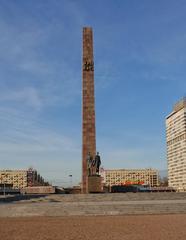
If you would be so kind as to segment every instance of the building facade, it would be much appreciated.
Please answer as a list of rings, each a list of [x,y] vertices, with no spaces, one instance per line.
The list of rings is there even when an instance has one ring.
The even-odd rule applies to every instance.
[[[0,170],[0,186],[3,186],[4,184],[10,186],[14,189],[21,189],[26,187],[37,186],[45,185],[44,179],[37,173],[37,171],[31,168],[27,170]]]
[[[167,116],[166,121],[166,135],[167,151],[168,173],[168,182],[169,186],[174,188],[178,191],[186,191],[186,98],[184,98],[176,104],[175,104],[173,108],[173,112],[169,115]]]
[[[159,184],[159,175],[158,170],[152,169],[120,169],[118,170],[102,170],[101,174],[102,174],[104,186],[105,184],[106,186],[121,185],[140,184],[143,184],[148,185],[152,187],[160,185]]]

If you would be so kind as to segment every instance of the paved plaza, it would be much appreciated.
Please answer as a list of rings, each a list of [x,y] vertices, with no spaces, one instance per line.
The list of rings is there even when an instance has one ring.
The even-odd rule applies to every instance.
[[[11,197],[7,197],[7,199],[0,198],[0,217],[10,217],[45,216],[56,216],[60,217],[67,216],[79,216],[112,215],[136,215],[159,214],[186,214],[186,193],[128,193],[122,194],[86,194],[48,195],[44,196],[38,195],[30,195]]]
[[[110,240],[122,239],[131,240],[147,240],[151,239],[156,240],[186,240],[186,193],[128,193],[126,194],[104,194],[50,195],[42,196],[38,195],[12,196],[5,199],[1,195],[0,202],[0,239],[7,240],[38,240],[73,240],[85,240],[93,239]]]
[[[160,215],[116,216],[86,216],[56,217],[44,217],[10,218],[0,218],[0,235],[2,240],[37,240],[92,240],[96,239],[107,240],[147,240],[151,239],[156,240],[186,240],[186,215],[179,215],[175,214],[173,215]]]

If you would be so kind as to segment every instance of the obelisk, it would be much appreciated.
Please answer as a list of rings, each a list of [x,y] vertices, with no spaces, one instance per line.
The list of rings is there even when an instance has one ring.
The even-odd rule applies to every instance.
[[[83,30],[83,53],[82,80],[82,193],[88,193],[88,184],[87,161],[87,155],[90,154],[92,158],[94,158],[96,153],[96,143],[95,120],[95,111],[94,88],[94,70],[93,47],[93,35],[92,28],[88,27],[84,27]]]

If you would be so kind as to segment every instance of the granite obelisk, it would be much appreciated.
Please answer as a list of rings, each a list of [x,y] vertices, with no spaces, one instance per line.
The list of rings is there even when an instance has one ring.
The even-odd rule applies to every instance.
[[[88,27],[84,27],[83,30],[83,58],[82,65],[83,63],[82,70],[82,193],[88,193],[88,184],[87,161],[87,157],[88,153],[93,159],[95,157],[96,151],[96,143],[95,120],[95,110],[94,87],[94,70],[93,47],[93,35],[92,28]]]

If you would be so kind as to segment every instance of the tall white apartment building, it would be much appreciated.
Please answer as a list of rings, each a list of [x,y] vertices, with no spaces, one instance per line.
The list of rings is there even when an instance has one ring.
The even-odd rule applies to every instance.
[[[169,115],[167,116],[166,121],[166,134],[167,150],[168,172],[168,180],[169,186],[174,188],[178,191],[186,191],[186,98],[184,98],[176,104],[173,108],[173,112]]]

